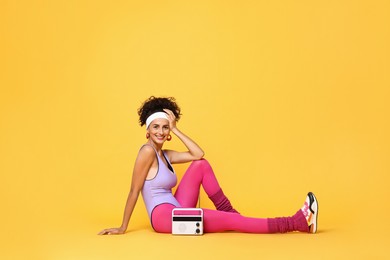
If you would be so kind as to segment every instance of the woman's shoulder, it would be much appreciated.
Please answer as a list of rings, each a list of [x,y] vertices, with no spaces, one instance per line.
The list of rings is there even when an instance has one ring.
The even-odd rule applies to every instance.
[[[139,154],[154,154],[155,152],[155,150],[153,146],[149,144],[144,144],[144,146],[143,144],[139,150]]]

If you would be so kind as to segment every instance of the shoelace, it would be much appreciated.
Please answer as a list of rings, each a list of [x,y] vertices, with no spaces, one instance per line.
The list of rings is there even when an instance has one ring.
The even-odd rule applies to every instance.
[[[310,212],[308,203],[305,201],[303,209],[303,211],[302,211],[305,217],[307,218],[308,217]]]
[[[308,224],[310,225],[312,218],[313,214],[312,213],[309,209],[309,206],[307,202],[305,200],[304,206],[302,211],[306,219]]]

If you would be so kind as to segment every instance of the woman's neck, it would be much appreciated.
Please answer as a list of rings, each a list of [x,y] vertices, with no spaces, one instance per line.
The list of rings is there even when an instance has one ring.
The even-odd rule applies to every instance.
[[[150,140],[147,142],[154,147],[158,153],[160,153],[162,149],[162,147],[163,145],[161,144],[157,144],[154,142]]]

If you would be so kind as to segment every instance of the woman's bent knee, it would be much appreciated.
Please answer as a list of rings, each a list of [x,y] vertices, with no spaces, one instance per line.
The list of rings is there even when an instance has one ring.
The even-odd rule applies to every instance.
[[[192,161],[191,165],[198,167],[205,167],[203,166],[211,167],[208,161],[204,158],[203,158],[199,160],[196,160]]]

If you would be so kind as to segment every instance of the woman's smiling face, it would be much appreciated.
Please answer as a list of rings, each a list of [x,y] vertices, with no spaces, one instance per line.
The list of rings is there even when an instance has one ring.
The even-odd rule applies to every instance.
[[[153,141],[154,143],[158,144],[162,144],[166,141],[169,134],[170,132],[169,123],[170,122],[166,119],[159,118],[152,121],[147,130],[150,136],[149,139]]]

